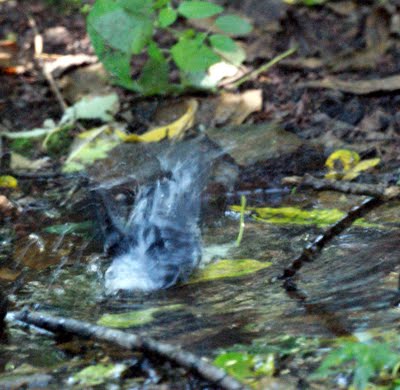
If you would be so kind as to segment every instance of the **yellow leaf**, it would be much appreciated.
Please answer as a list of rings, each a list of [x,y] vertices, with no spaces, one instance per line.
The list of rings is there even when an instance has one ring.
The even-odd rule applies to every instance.
[[[191,99],[188,103],[188,108],[184,115],[175,121],[165,126],[158,127],[148,131],[142,135],[132,134],[127,135],[120,131],[116,131],[116,134],[125,142],[157,142],[162,140],[166,138],[172,139],[177,138],[183,134],[186,130],[193,126],[196,112],[197,112],[198,104],[195,99]]]
[[[270,262],[262,262],[257,260],[251,259],[237,259],[233,260],[227,259],[222,259],[214,263],[209,265],[202,270],[197,271],[197,273],[186,283],[189,284],[225,278],[231,278],[243,276],[256,272],[260,270],[268,267],[273,264]]]
[[[332,153],[328,158],[325,163],[325,165],[329,170],[325,177],[327,179],[333,179],[331,180],[341,179],[343,176],[345,174],[355,167],[360,161],[360,157],[358,153],[350,150],[345,149],[341,149]]]
[[[356,166],[343,176],[343,180],[352,180],[356,178],[360,173],[368,170],[376,166],[380,163],[380,158],[373,158],[375,159],[370,159],[364,160],[358,163]]]
[[[0,187],[5,188],[15,188],[18,186],[18,182],[17,179],[12,176],[7,176],[0,176]]]
[[[331,170],[336,170],[347,171],[354,167],[360,161],[360,157],[357,152],[345,149],[341,149],[334,152],[330,155],[326,161],[325,165]]]

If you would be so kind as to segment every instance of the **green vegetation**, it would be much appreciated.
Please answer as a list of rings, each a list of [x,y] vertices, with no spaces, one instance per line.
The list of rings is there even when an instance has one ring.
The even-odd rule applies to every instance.
[[[273,388],[263,383],[264,378],[274,376],[288,360],[296,359],[303,362],[308,357],[315,356],[315,350],[320,347],[320,340],[316,338],[296,337],[286,335],[269,341],[259,340],[255,340],[249,345],[238,344],[219,352],[214,361],[215,365],[224,369],[231,375],[252,388],[256,389]]]
[[[32,141],[29,139],[22,138],[20,139],[16,139],[12,141],[10,145],[10,149],[15,152],[18,153],[25,155],[28,155],[32,153],[33,145]]]
[[[311,376],[311,379],[324,379],[329,375],[347,372],[352,378],[352,386],[358,390],[362,390],[368,388],[370,380],[375,380],[385,385],[384,389],[400,389],[400,380],[398,377],[398,372],[400,365],[400,353],[393,348],[389,343],[375,341],[368,343],[349,341],[345,341],[340,344],[338,348],[330,352],[319,367],[316,373]]]
[[[253,27],[246,21],[235,15],[223,15],[224,7],[205,1],[181,1],[176,9],[169,0],[97,0],[90,12],[87,21],[87,29],[96,53],[106,68],[113,76],[117,84],[133,91],[146,95],[180,92],[189,87],[201,88],[207,75],[208,68],[223,59],[235,65],[240,65],[245,58],[244,50],[231,38],[248,34]],[[214,23],[209,27],[209,31],[218,31],[218,33],[201,32],[191,28],[183,29],[172,28],[179,17],[185,19],[215,18]],[[133,55],[141,59],[146,56],[145,64],[139,69],[134,69],[136,77],[132,78],[131,62]],[[179,81],[171,82],[171,72],[177,68],[179,72]],[[163,37],[164,44],[156,43],[155,34]]]

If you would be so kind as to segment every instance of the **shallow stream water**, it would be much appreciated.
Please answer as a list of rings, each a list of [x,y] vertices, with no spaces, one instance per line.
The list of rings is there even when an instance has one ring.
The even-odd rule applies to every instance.
[[[367,330],[393,330],[398,328],[400,309],[398,305],[398,275],[400,260],[400,208],[398,204],[392,204],[378,209],[367,217],[364,225],[354,226],[333,240],[313,262],[305,265],[296,276],[298,284],[308,297],[306,305],[288,296],[279,278],[283,271],[308,243],[326,228],[311,224],[287,223],[267,223],[246,215],[244,235],[240,246],[234,245],[239,229],[238,213],[230,211],[208,219],[202,228],[204,257],[210,262],[220,259],[252,259],[273,264],[269,267],[246,276],[183,284],[153,293],[136,293],[113,296],[107,295],[104,288],[104,272],[111,262],[101,252],[101,246],[90,238],[74,233],[45,233],[43,228],[67,222],[62,212],[49,208],[46,214],[42,219],[26,218],[31,225],[24,227],[32,232],[19,240],[13,256],[13,263],[5,266],[24,273],[24,282],[10,297],[15,309],[20,309],[26,305],[35,310],[88,321],[95,323],[111,314],[138,312],[144,319],[131,326],[132,331],[176,344],[200,355],[213,356],[217,349],[230,347],[236,344],[249,344],[256,340],[267,342],[281,336],[333,338]],[[0,367],[4,370],[26,364],[49,369],[67,363],[69,357],[44,336],[35,336],[29,332],[12,327],[0,348]],[[311,209],[338,208],[345,211],[358,202],[358,198],[333,195],[291,194],[286,191],[275,191],[270,195],[247,197],[248,206],[287,206]],[[74,215],[74,222],[79,222],[79,216]]]

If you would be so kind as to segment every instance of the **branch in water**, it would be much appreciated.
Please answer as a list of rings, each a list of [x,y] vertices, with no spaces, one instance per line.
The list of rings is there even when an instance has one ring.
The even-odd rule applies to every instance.
[[[316,178],[308,174],[307,174],[302,177],[295,176],[282,179],[282,184],[287,185],[298,185],[308,187],[318,191],[331,190],[350,194],[370,196],[384,200],[388,200],[395,199],[400,197],[400,186],[390,186],[388,187],[382,184],[373,185],[369,184],[356,183],[344,181],[335,181]]]
[[[132,333],[129,333],[77,320],[37,313],[32,313],[26,310],[18,312],[12,312],[7,315],[7,319],[11,321],[19,321],[59,334],[67,334],[93,340],[99,342],[105,342],[130,350],[138,350],[143,352],[157,355],[178,365],[192,371],[201,377],[226,390],[243,390],[247,388],[235,379],[227,375],[223,370],[208,363],[193,354],[180,349],[170,344],[159,342],[150,338],[145,338]]]

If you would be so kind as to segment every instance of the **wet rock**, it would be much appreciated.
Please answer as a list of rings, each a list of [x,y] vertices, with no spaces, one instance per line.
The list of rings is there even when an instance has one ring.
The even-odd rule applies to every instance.
[[[291,152],[283,153],[278,157],[267,159],[261,163],[257,163],[246,167],[241,171],[236,187],[238,190],[259,188],[280,187],[282,178],[286,176],[302,176],[303,174],[323,170],[325,158],[322,148],[317,148],[311,145],[303,144],[297,149]]]
[[[147,144],[139,143],[135,144],[131,143],[124,143],[117,146],[109,152],[107,158],[98,161],[87,168],[87,172],[90,178],[94,181],[100,183],[105,187],[117,184],[136,182],[146,182],[154,177],[161,176],[162,170],[157,156],[163,148],[163,143],[157,143]]]
[[[294,134],[283,130],[277,123],[263,123],[265,124],[234,126],[208,130],[207,135],[225,151],[240,168],[239,179],[236,184],[236,189],[247,189],[262,188],[280,185],[281,178],[288,175],[298,175],[322,169],[325,160],[322,149],[314,146],[302,140]]]
[[[211,129],[207,131],[207,136],[229,154],[239,166],[249,166],[265,160],[280,156],[283,153],[295,152],[304,142],[294,134],[283,130],[277,123],[264,123],[262,124],[249,124],[238,126],[230,126],[222,128]]]
[[[24,374],[16,375],[11,375],[3,376],[0,380],[0,389],[14,389],[21,388],[38,389],[42,389],[49,388],[48,386],[53,378],[52,376],[45,374],[22,375]]]

